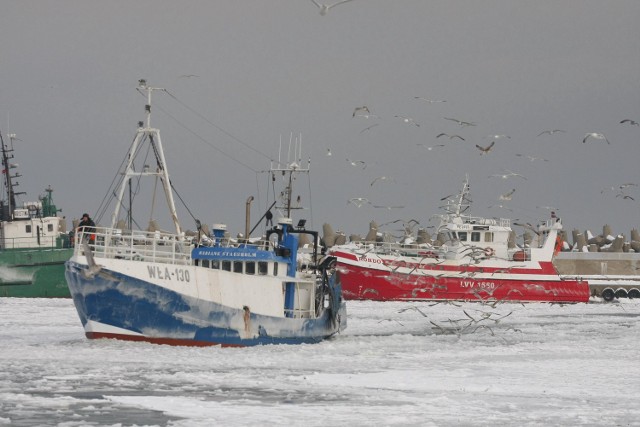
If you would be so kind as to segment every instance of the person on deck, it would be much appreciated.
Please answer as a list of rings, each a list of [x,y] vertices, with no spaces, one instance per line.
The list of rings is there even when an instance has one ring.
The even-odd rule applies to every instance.
[[[91,242],[95,241],[95,223],[90,217],[88,213],[84,213],[80,222],[78,225],[78,233],[83,231],[87,237]]]

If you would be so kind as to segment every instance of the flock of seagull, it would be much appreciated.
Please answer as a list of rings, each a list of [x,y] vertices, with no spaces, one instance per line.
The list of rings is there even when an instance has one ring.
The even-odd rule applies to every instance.
[[[490,154],[495,147],[496,141],[502,138],[510,139],[510,136],[502,134],[489,135],[491,142],[486,145],[474,144],[481,156]],[[370,200],[364,197],[352,197],[346,202],[359,208],[365,205],[370,205],[374,207],[392,209],[402,208],[405,206],[382,206],[373,204]],[[360,118],[367,119],[380,117],[371,112],[368,106],[364,105],[354,108],[351,118]],[[328,4],[321,3],[315,0],[310,0],[318,9],[321,16],[325,16],[329,10],[352,0],[343,0]],[[601,132],[586,132],[581,141],[585,144],[591,140],[599,140],[611,144],[610,140]],[[624,189],[637,184],[628,183],[609,189],[617,192],[615,196],[626,200],[635,200],[632,196],[626,193]],[[514,177],[526,179],[523,175],[505,169],[503,173],[493,174],[488,177],[506,179]],[[418,127],[421,125],[412,117],[401,115],[394,115],[394,118],[407,125]],[[445,138],[449,140],[467,141],[464,137],[458,134],[451,134],[443,132],[436,135],[436,139]],[[477,126],[475,122],[449,117],[444,117],[445,120],[453,121],[461,127]],[[365,169],[368,165],[364,160],[354,160],[346,158],[347,163],[354,167]],[[448,102],[444,99],[432,99],[421,96],[414,96],[414,99],[431,104]],[[446,144],[436,144],[430,145],[418,142],[417,146],[429,151],[443,148]],[[517,152],[516,156],[528,159],[532,162],[537,161],[549,162],[547,159]],[[498,201],[511,201],[516,190],[515,188],[498,196]],[[564,129],[550,129],[540,132],[537,136],[547,135],[551,136],[558,133],[566,133]],[[372,188],[378,181],[392,180],[392,178],[385,176],[379,176],[369,183]],[[620,124],[635,126],[640,126],[637,121],[630,119],[620,120]],[[360,131],[361,134],[370,131],[380,123],[374,123]],[[501,204],[488,207],[498,207],[510,210],[507,206]],[[327,157],[332,155],[331,149],[327,148]]]
[[[405,207],[400,205],[385,206],[376,204],[367,198],[360,196],[347,199],[347,204],[359,208],[367,205],[375,208],[394,209],[400,209]],[[487,135],[491,142],[486,145],[474,144],[481,156],[490,154],[496,146],[496,141],[503,139],[511,139],[511,136],[504,134]],[[605,189],[601,193],[608,191],[616,191],[616,197],[625,200],[636,200],[625,191],[633,187],[638,187],[636,183],[627,183]],[[380,118],[380,116],[372,113],[372,109],[365,104],[354,108],[351,115],[352,119],[361,119]],[[499,173],[490,174],[487,178],[497,178],[503,180],[514,178],[527,180],[526,176],[508,169],[504,169]],[[439,139],[445,139],[451,141],[466,142],[468,138],[456,133],[439,132],[434,138]],[[601,132],[589,132],[583,135],[582,142],[586,144],[591,140],[599,140],[611,144],[608,138]],[[351,158],[346,158],[347,165],[363,170],[376,163],[368,163],[363,160],[355,160]],[[405,125],[420,127],[420,123],[408,116],[396,114],[392,117]],[[449,117],[443,117],[443,119],[455,122],[462,128],[477,126],[476,122]],[[515,187],[502,194],[498,195],[497,200],[501,202],[511,201],[516,191]],[[537,157],[522,153],[517,153],[514,155],[532,161],[549,162],[547,158]],[[443,148],[446,144],[438,144],[430,145],[418,142],[417,146],[430,151]],[[568,132],[563,129],[550,129],[539,132],[536,136],[551,135]],[[431,99],[415,95],[414,99],[432,104],[437,103],[443,103],[448,101],[441,99]],[[370,182],[370,188],[382,181],[394,181],[392,177],[384,175],[377,177]],[[618,122],[622,125],[640,126],[637,121],[630,119],[625,119]],[[501,203],[488,206],[488,208],[499,208],[512,211],[507,205]],[[368,131],[381,123],[375,123],[360,131],[360,133]],[[327,148],[327,156],[332,156],[331,150]],[[558,209],[549,207],[553,210]]]

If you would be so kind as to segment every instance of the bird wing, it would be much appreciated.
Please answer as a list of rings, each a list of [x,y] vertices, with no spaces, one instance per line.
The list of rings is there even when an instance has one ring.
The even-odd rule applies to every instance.
[[[343,1],[339,1],[330,5],[328,5],[327,9],[329,9],[335,6],[351,1],[352,0],[341,0]]]

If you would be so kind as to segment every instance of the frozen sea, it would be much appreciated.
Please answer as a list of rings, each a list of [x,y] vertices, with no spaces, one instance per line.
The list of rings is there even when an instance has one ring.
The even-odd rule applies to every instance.
[[[476,303],[455,304],[348,302],[348,328],[340,336],[315,345],[238,348],[187,348],[118,341],[86,339],[71,300],[0,298],[0,425],[94,426],[331,425],[511,426],[584,425],[640,425],[640,300],[572,305],[502,304],[493,307]]]

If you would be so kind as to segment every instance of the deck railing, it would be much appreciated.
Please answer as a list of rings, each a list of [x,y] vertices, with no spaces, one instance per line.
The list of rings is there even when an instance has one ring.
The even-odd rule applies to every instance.
[[[192,241],[184,236],[157,231],[153,232],[124,230],[100,227],[95,227],[94,231],[84,228],[78,232],[75,250],[75,255],[84,255],[84,245],[80,243],[86,240],[93,254],[94,258],[121,259],[170,264],[187,265],[191,264],[191,251],[193,247]]]
[[[57,236],[24,237],[14,238],[0,238],[0,249],[51,249],[70,248],[68,235],[59,235]]]

